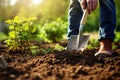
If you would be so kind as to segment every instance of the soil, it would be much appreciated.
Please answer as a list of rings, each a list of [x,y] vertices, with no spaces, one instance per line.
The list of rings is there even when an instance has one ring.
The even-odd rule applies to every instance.
[[[1,41],[0,46],[0,55],[3,55],[8,65],[9,66],[5,69],[0,69],[0,80],[120,80],[120,42],[116,43],[115,43],[117,47],[116,48],[114,51],[115,55],[111,57],[105,57],[107,58],[100,57],[96,57],[93,55],[97,52],[98,48],[99,47],[96,47],[92,49],[87,49],[82,53],[78,51],[73,51],[69,53],[67,53],[64,49],[63,51],[59,51],[55,50],[46,54],[41,52],[35,56],[25,53],[27,54],[15,53],[9,53],[7,52],[8,48],[3,46],[5,45]],[[53,47],[53,44],[43,44],[44,48],[48,48],[52,45]],[[61,45],[66,46],[66,42]]]

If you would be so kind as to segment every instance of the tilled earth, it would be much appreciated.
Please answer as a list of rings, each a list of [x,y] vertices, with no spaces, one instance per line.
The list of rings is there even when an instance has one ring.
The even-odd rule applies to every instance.
[[[9,66],[5,69],[0,69],[0,80],[120,80],[120,43],[116,43],[118,49],[114,50],[115,55],[111,57],[104,58],[100,57],[94,57],[95,52],[97,52],[98,48],[88,49],[87,49],[82,53],[78,51],[73,51],[69,53],[68,54],[65,50],[61,51],[57,51],[55,50],[51,52],[46,54],[42,53],[37,54],[39,55],[33,56],[31,54],[9,53],[7,52],[7,48],[3,48],[1,43],[0,48],[0,55],[4,55],[4,57],[8,65]],[[51,45],[52,44],[47,44],[47,46]]]

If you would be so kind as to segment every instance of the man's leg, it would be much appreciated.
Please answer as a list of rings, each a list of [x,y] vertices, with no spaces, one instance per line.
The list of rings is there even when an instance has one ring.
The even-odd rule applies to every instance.
[[[83,12],[82,11],[81,7],[80,6],[80,2],[79,4],[78,0],[70,0],[70,4],[69,15],[68,19],[69,23],[68,30],[68,39],[70,39],[70,35],[77,35],[79,31],[80,21],[82,17]]]
[[[112,43],[115,37],[114,30],[115,30],[116,22],[116,9],[115,5],[114,0],[99,0],[100,2],[100,40],[99,38],[100,43],[100,47],[99,51],[94,55],[97,56],[103,54],[111,55],[112,53]]]

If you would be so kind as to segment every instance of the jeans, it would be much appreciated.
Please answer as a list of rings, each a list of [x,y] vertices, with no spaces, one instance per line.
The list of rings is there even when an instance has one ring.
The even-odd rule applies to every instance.
[[[115,36],[114,32],[116,24],[116,9],[115,5],[114,0],[99,0],[100,6],[100,24],[99,33],[100,35],[99,40],[101,40],[107,38],[111,40],[112,41],[114,40]],[[70,6],[68,20],[69,25],[68,26],[68,39],[70,39],[70,35],[77,35],[79,31],[80,21],[82,17],[83,13],[82,8],[81,10],[80,2],[79,4],[78,0],[70,0]]]

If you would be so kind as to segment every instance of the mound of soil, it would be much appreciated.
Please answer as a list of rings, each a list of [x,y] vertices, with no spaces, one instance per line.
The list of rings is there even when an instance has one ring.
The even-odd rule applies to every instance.
[[[32,56],[31,54],[10,53],[7,52],[8,47],[3,47],[2,43],[1,42],[0,49],[0,55],[4,55],[4,57],[8,65],[9,66],[5,69],[0,69],[0,80],[120,80],[120,44],[116,42],[117,48],[114,52],[117,54],[112,57],[103,58],[101,57],[94,57],[95,52],[97,52],[98,48],[90,49],[86,49],[83,53],[75,51],[68,53],[65,50],[61,51],[57,51],[55,50],[51,52],[46,54],[42,53],[37,54],[36,56]],[[44,47],[46,46],[50,46],[52,44],[45,44]]]

